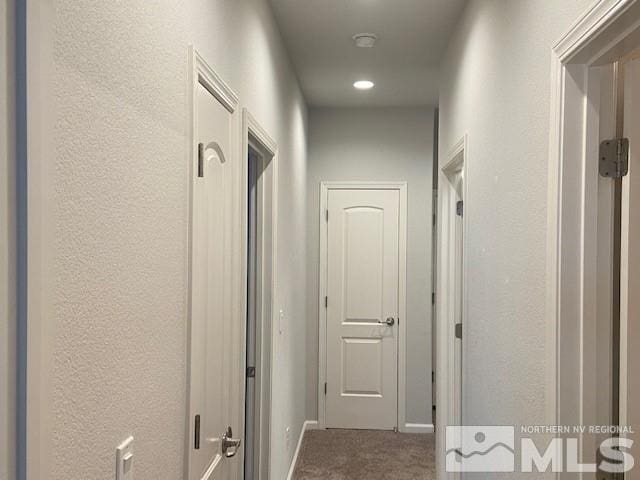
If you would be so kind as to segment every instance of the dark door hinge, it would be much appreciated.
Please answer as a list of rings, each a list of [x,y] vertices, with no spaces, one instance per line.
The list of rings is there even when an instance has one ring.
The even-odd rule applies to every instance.
[[[256,368],[253,366],[248,366],[246,370],[246,374],[247,378],[255,378],[256,372]]]
[[[455,337],[458,339],[462,339],[462,333],[463,335],[462,328],[462,323],[456,323],[455,326]]]
[[[435,292],[432,292],[431,301],[432,305],[435,305],[436,301],[436,296]]]
[[[602,141],[600,145],[599,152],[599,171],[601,176],[613,178],[622,178],[628,174],[629,166],[629,148],[630,144],[628,138],[619,138]]]
[[[328,296],[325,296],[324,302],[325,306],[325,308],[328,308]]]
[[[198,147],[198,177],[204,177],[204,144],[199,142]]]
[[[327,384],[325,381],[324,388],[324,393],[326,397],[327,394]]]
[[[325,212],[325,218],[328,223],[329,217],[329,211],[328,208]]]
[[[195,416],[194,437],[194,449],[196,450],[200,449],[200,416],[199,414]]]
[[[464,202],[461,200],[456,203],[456,215],[463,217],[464,207]]]

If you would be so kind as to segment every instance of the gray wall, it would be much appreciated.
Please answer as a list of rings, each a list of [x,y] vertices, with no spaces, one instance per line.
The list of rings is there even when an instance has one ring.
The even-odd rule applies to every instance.
[[[13,11],[14,2],[10,0],[0,2],[0,191],[0,370],[0,480],[10,480],[14,478],[15,470],[15,402],[16,398],[15,381],[15,348],[16,342],[15,319],[15,224],[13,211],[15,207],[14,191],[14,180],[15,176],[14,161],[15,155],[14,142],[14,101],[15,95],[13,74],[14,70]]]
[[[545,352],[547,173],[549,142],[551,47],[594,0],[478,0],[468,4],[445,57],[440,106],[440,165],[447,161],[447,152],[467,132],[469,141],[467,170],[468,196],[465,200],[465,216],[468,222],[467,241],[468,300],[466,334],[468,338],[464,361],[464,425],[545,424],[546,363]],[[472,478],[495,478],[495,475],[479,475]]]
[[[426,108],[377,108],[343,109],[318,108],[309,111],[309,151],[307,211],[307,282],[308,288],[307,313],[308,317],[307,336],[307,414],[310,419],[317,419],[318,342],[319,187],[321,181],[408,181],[408,187],[407,316],[407,390],[406,419],[408,423],[431,424],[432,397],[431,392],[431,251],[432,175],[434,110]]]
[[[34,175],[43,174],[41,255],[46,269],[41,279],[42,311],[49,330],[45,377],[51,380],[52,399],[40,399],[43,417],[51,422],[42,443],[49,448],[31,462],[41,465],[50,480],[113,478],[115,446],[131,433],[135,438],[135,467],[137,480],[174,480],[182,477],[185,436],[187,331],[186,311],[187,261],[189,122],[188,47],[192,42],[215,71],[240,95],[241,106],[247,106],[279,145],[280,202],[277,306],[285,311],[289,327],[276,344],[272,456],[272,479],[285,478],[305,416],[305,337],[306,107],[266,0],[194,0],[187,2],[134,0],[126,2],[59,0],[29,11],[43,16],[29,34],[35,52],[39,46],[45,59],[30,74],[44,92],[42,141],[51,146]],[[292,445],[285,444],[285,427],[291,427]]]

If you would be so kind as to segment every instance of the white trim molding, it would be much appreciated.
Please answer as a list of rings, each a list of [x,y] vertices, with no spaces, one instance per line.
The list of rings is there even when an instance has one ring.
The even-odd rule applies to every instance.
[[[425,424],[409,423],[405,423],[404,428],[400,430],[404,433],[425,434],[429,434],[434,433],[435,429],[433,424]]]
[[[209,90],[227,109],[230,113],[234,113],[237,109],[239,104],[238,96],[222,79],[209,65],[192,44],[189,48],[189,53],[192,76],[192,82],[199,82]]]
[[[314,430],[318,429],[318,421],[313,421],[309,420],[305,421],[301,430],[294,455],[291,462],[287,477],[287,480],[293,480],[293,477],[297,463],[304,437],[305,433],[310,430]]]
[[[263,221],[270,223],[269,238],[263,238],[258,248],[262,248],[261,263],[263,272],[265,263],[269,264],[270,271],[267,296],[261,296],[260,307],[263,313],[270,306],[269,315],[261,315],[261,322],[268,322],[269,326],[260,330],[272,332],[270,338],[260,338],[261,345],[258,351],[261,356],[268,341],[268,365],[255,377],[259,383],[255,391],[260,398],[260,409],[257,417],[260,424],[257,440],[259,451],[259,462],[254,475],[256,480],[263,478],[263,470],[270,472],[272,463],[271,454],[271,446],[263,443],[263,438],[271,438],[274,384],[273,369],[276,359],[277,329],[273,328],[274,319],[278,318],[276,298],[277,292],[277,247],[278,203],[278,145],[246,107],[242,111],[241,160],[239,194],[236,199],[240,209],[235,217],[241,220],[240,234],[235,243],[239,246],[240,260],[238,292],[242,292],[238,301],[241,305],[236,322],[241,331],[239,343],[242,353],[239,358],[237,378],[241,379],[240,388],[241,407],[236,413],[241,432],[245,432],[246,376],[246,333],[247,277],[248,273],[247,260],[248,210],[248,168],[249,146],[258,148],[264,156],[266,180],[265,187],[269,190],[262,195],[270,195],[271,200],[269,210],[263,213]],[[240,478],[244,478],[244,448],[239,456]],[[260,366],[265,367],[264,359],[260,359]],[[265,428],[268,432],[265,436]]]
[[[437,357],[436,366],[437,404],[436,427],[436,473],[439,480],[458,478],[454,474],[445,472],[445,426],[463,424],[463,419],[456,418],[456,403],[461,404],[462,400],[456,390],[455,345],[456,302],[459,297],[462,304],[462,324],[466,324],[466,291],[466,253],[464,232],[462,240],[463,257],[462,262],[462,297],[459,296],[457,280],[456,235],[456,212],[457,200],[467,201],[468,179],[465,174],[468,168],[468,137],[466,134],[449,149],[444,164],[438,171],[438,201],[437,260],[436,320],[437,324],[436,351]],[[463,219],[463,232],[467,231],[468,217],[466,207]],[[466,340],[463,334],[461,349],[464,353]],[[464,383],[464,369],[461,365],[462,377],[461,382]]]
[[[325,211],[327,207],[328,191],[334,189],[379,189],[398,190],[400,194],[399,227],[400,234],[399,241],[399,310],[398,371],[397,414],[396,425],[399,431],[404,432],[406,425],[406,347],[407,309],[406,305],[407,233],[407,182],[345,181],[322,181],[320,187],[320,203],[319,218],[320,226],[319,287],[318,300],[322,299],[326,295],[327,283],[327,224],[325,220]],[[326,428],[326,397],[324,393],[324,385],[327,380],[326,359],[326,348],[327,344],[326,331],[327,324],[326,311],[323,302],[319,301],[319,352],[318,397],[318,426],[322,429]]]
[[[592,67],[609,63],[621,57],[625,49],[640,40],[640,2],[636,0],[600,0],[585,13],[554,46],[551,53],[552,65],[551,104],[548,181],[547,268],[547,309],[546,356],[547,360],[546,420],[549,425],[591,425],[592,418],[590,381],[595,358],[587,336],[593,329],[596,313],[593,298],[596,279],[593,264],[597,251],[597,182],[599,106],[599,73]],[[624,42],[632,38],[634,42]]]

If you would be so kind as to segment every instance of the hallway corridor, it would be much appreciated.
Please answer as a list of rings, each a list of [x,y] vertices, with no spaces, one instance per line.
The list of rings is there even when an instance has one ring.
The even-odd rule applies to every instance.
[[[0,0],[0,480],[426,480],[562,478],[640,480],[640,259],[640,0]]]
[[[314,430],[306,433],[301,448],[293,480],[435,480],[435,435],[395,433],[391,431],[352,430],[336,430]]]

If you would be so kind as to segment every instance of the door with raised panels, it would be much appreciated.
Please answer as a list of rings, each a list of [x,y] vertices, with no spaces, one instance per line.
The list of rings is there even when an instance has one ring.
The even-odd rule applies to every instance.
[[[399,236],[400,192],[396,189],[329,189],[327,200],[328,213],[327,238],[327,297],[326,366],[327,372],[326,405],[326,427],[333,428],[374,429],[390,430],[397,427],[398,359],[398,322],[405,319],[399,319]]]
[[[231,444],[229,428],[231,415],[231,355],[230,272],[230,205],[232,178],[230,159],[232,118],[229,112],[202,84],[198,84],[196,93],[198,156],[193,172],[191,291],[190,432],[190,480],[226,480],[230,478],[230,467],[228,458],[234,454],[239,446]]]

